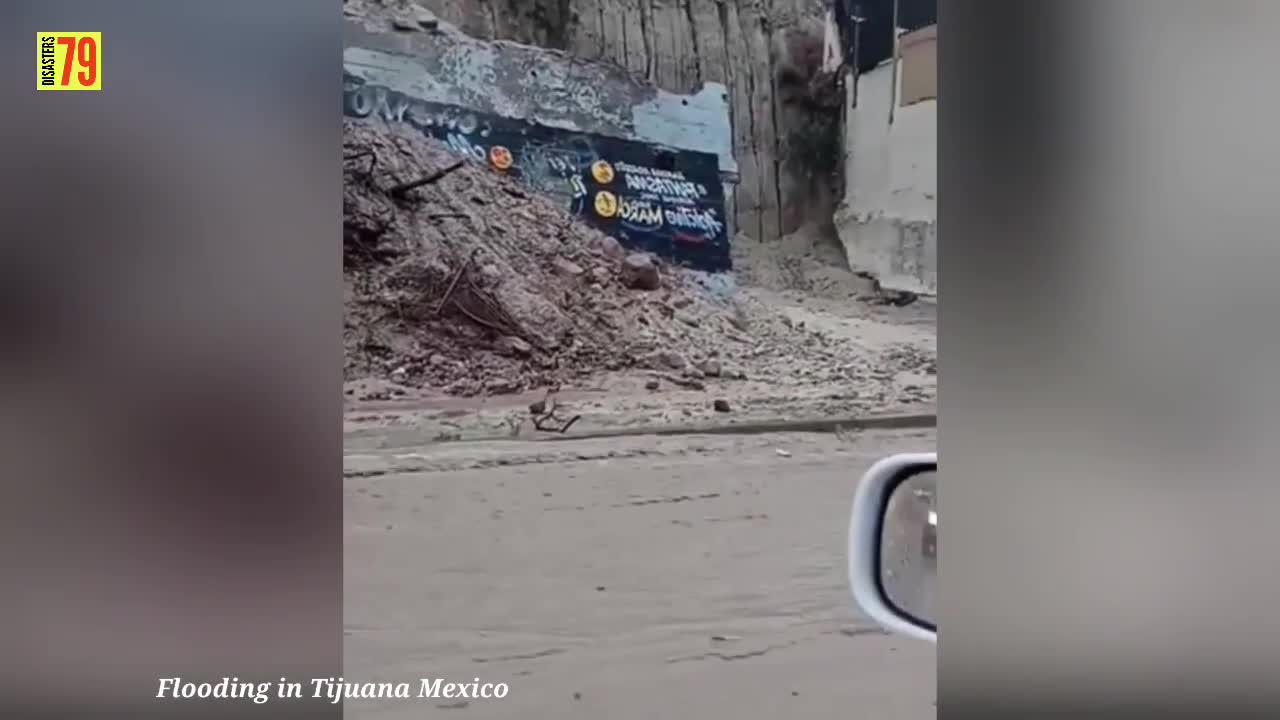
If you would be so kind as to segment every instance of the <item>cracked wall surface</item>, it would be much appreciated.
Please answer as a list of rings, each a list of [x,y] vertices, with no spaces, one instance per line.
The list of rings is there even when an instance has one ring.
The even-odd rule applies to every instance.
[[[826,181],[784,167],[781,139],[794,111],[780,101],[777,82],[781,48],[790,34],[808,25],[821,34],[828,0],[465,0],[418,0],[423,5],[468,34],[482,38],[508,40],[564,50],[580,58],[613,64],[623,71],[674,94],[694,93],[707,82],[724,86],[732,121],[731,147],[741,176],[730,197],[737,229],[759,240],[771,240],[795,229],[821,208],[814,209],[815,185]]]

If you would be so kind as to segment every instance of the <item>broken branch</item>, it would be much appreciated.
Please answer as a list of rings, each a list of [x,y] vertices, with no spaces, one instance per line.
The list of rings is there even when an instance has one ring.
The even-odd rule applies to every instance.
[[[404,183],[399,184],[390,188],[388,192],[394,197],[398,199],[405,199],[407,193],[411,190],[437,182],[460,168],[465,164],[465,160],[460,160],[455,163],[431,174],[419,179]]]
[[[459,282],[470,266],[475,256],[475,250],[468,257],[467,261],[457,270],[453,278],[444,295],[433,312],[433,316],[439,316],[451,298]]]
[[[344,162],[356,160],[365,157],[369,157],[369,167],[363,172],[366,177],[371,176],[377,164],[377,155],[371,150],[366,149],[343,157]]]
[[[533,422],[535,429],[545,432],[553,432],[564,433],[580,419],[582,415],[575,415],[561,425],[548,424],[556,420],[554,410],[541,416],[534,418]]]
[[[462,314],[474,322],[482,326],[490,329],[496,332],[504,334],[514,334],[510,329],[502,327],[494,322],[485,319],[478,316],[459,304],[455,304],[455,308]]]

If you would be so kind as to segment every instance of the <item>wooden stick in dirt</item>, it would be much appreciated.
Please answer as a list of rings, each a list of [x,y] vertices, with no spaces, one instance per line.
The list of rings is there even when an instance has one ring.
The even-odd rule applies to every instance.
[[[650,373],[654,377],[665,380],[675,385],[689,389],[698,390],[705,390],[705,384],[695,379],[681,378],[676,376],[663,373]]]
[[[475,256],[475,250],[468,257],[467,261],[461,266],[455,274],[446,292],[438,304],[433,313],[434,316],[438,316],[447,304],[452,296],[459,282],[464,275],[471,264]]]
[[[399,184],[390,188],[388,192],[394,197],[400,199],[404,199],[409,191],[413,189],[437,182],[451,173],[459,169],[465,164],[465,160],[460,160],[453,164],[422,178],[405,183]]]
[[[368,169],[364,171],[366,176],[371,175],[377,164],[377,155],[371,150],[364,150],[348,155],[344,155],[343,160],[344,162],[356,160],[365,157],[369,157],[369,165]]]

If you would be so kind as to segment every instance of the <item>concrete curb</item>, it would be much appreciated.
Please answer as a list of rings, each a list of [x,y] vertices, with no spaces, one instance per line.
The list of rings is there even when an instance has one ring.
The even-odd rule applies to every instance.
[[[917,413],[834,418],[790,420],[782,419],[745,422],[741,423],[641,427],[608,429],[595,431],[540,436],[529,441],[533,442],[552,442],[638,436],[723,435],[744,435],[778,433],[832,433],[838,430],[915,429],[937,428],[937,413]]]

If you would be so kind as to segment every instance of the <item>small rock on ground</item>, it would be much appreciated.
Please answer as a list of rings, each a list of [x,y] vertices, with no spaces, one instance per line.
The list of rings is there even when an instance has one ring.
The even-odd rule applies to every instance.
[[[627,288],[645,290],[658,290],[661,286],[661,277],[657,266],[652,257],[643,253],[632,253],[623,260],[620,272],[622,281]]]
[[[701,371],[706,377],[719,377],[722,373],[723,368],[720,362],[715,359],[706,359],[696,364],[697,369]]]

